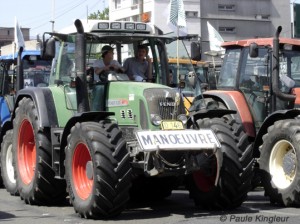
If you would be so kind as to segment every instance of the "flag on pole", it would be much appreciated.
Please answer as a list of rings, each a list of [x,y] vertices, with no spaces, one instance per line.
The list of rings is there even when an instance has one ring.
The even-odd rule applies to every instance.
[[[223,39],[216,29],[207,21],[208,30],[209,38],[210,50],[213,51],[224,51],[224,50],[221,46],[221,45],[224,41]]]
[[[25,43],[22,32],[19,26],[17,19],[15,17],[15,25],[14,36],[14,40],[16,47],[17,51],[19,51],[20,47],[26,48],[25,47]]]
[[[180,36],[187,35],[186,20],[185,12],[184,7],[183,0],[170,0],[169,7],[169,14],[167,22],[168,26],[175,32]]]

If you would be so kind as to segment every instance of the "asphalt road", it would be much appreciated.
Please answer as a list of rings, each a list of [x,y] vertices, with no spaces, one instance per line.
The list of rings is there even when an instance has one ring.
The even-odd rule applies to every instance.
[[[172,195],[163,201],[139,204],[130,203],[127,209],[118,217],[112,220],[88,220],[79,218],[75,213],[72,207],[68,203],[59,207],[35,206],[27,205],[18,197],[9,195],[4,189],[0,189],[0,223],[11,224],[9,223],[20,224],[63,224],[70,223],[75,224],[98,223],[104,223],[109,224],[113,223],[124,224],[177,224],[208,224],[212,223],[216,224],[225,223],[264,223],[268,224],[277,223],[287,223],[289,224],[300,223],[300,215],[299,208],[285,208],[273,206],[269,203],[267,198],[263,196],[263,191],[259,190],[250,192],[247,201],[244,202],[241,207],[231,211],[208,211],[200,210],[194,207],[193,201],[189,199],[187,191],[174,191]]]

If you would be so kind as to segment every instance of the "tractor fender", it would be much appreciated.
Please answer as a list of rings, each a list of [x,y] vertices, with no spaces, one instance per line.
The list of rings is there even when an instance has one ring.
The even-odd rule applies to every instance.
[[[208,118],[221,117],[225,115],[231,114],[235,114],[236,112],[235,110],[223,109],[202,109],[196,112],[191,113],[187,122],[188,127],[189,126],[193,125],[197,125],[196,121],[199,119]]]
[[[13,104],[13,97],[7,96],[3,96],[5,97],[0,96],[0,144],[2,141],[2,139],[8,129],[11,129],[11,112]]]
[[[88,122],[86,121],[98,122],[105,119],[109,119],[107,117],[115,114],[112,112],[82,112],[84,113],[79,113],[70,118],[66,124],[60,137],[60,153],[59,157],[61,162],[65,160],[65,148],[67,145],[67,138],[71,131],[71,128],[78,122]],[[65,169],[64,166],[61,166],[60,170],[60,176],[63,177],[65,173]]]
[[[248,136],[252,137],[254,138],[256,134],[254,133],[256,133],[252,116],[246,100],[244,96],[240,91],[228,90],[211,90],[204,92],[203,95],[206,98],[211,98],[216,101],[219,102],[223,103],[227,109],[237,111],[237,113],[231,115],[237,122],[243,124],[244,129]]]
[[[300,115],[300,110],[298,109],[292,109],[288,110],[280,110],[276,111],[267,117],[264,121],[256,136],[254,144],[254,152],[253,154],[255,158],[258,158],[260,154],[259,150],[259,146],[262,145],[262,139],[263,135],[267,133],[269,127],[279,120],[292,119]]]
[[[15,115],[15,110],[19,102],[22,98],[27,97],[32,99],[36,107],[38,113],[39,119],[39,127],[57,127],[58,125],[58,121],[53,97],[51,92],[50,89],[46,88],[32,87],[34,88],[26,88],[19,90],[17,94],[16,99],[15,107],[12,113],[12,120],[14,119]]]
[[[98,122],[102,120],[108,119],[108,116],[110,116],[114,115],[114,112],[98,112],[92,111],[94,112],[87,112],[79,113],[70,118],[66,124],[61,137],[61,142],[60,149],[61,147],[61,152],[63,152],[65,147],[67,144],[67,138],[69,134],[72,127],[78,122],[85,122],[89,121]]]

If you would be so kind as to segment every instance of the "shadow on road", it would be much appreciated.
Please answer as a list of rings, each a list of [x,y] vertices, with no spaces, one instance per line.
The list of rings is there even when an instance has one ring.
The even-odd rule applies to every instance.
[[[164,200],[158,201],[132,202],[129,203],[128,208],[115,220],[126,220],[153,219],[171,216],[173,214],[182,215],[186,218],[203,218],[211,216],[215,216],[237,214],[245,214],[258,213],[262,205],[265,209],[265,207],[269,205],[268,198],[262,195],[249,195],[247,201],[240,207],[233,210],[226,210],[222,211],[218,210],[205,210],[195,207],[192,199],[189,199],[189,195],[187,191],[173,191],[172,195]],[[270,206],[270,209],[274,209],[274,206]]]
[[[13,215],[9,213],[0,211],[0,222],[2,220],[15,218],[15,215]]]

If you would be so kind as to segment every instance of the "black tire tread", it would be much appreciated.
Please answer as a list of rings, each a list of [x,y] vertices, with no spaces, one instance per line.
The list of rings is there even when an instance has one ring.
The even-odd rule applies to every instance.
[[[55,179],[55,173],[51,166],[52,161],[50,131],[46,128],[42,129],[38,128],[38,122],[39,118],[36,106],[30,98],[25,97],[20,101],[16,110],[16,115],[14,120],[13,149],[16,150],[17,146],[17,138],[19,131],[19,126],[21,121],[24,116],[30,121],[32,126],[34,130],[37,155],[36,168],[33,181],[30,185],[30,187],[24,187],[20,178],[18,178],[19,174],[16,159],[16,151],[15,154],[14,163],[16,168],[15,173],[16,178],[17,182],[17,187],[21,197],[27,204],[46,205],[56,204],[61,202],[65,200],[66,192],[65,181],[61,180]]]
[[[3,138],[3,140],[1,144],[1,161],[0,163],[2,164],[1,167],[1,174],[3,182],[3,184],[7,191],[8,192],[13,196],[15,196],[19,195],[16,183],[12,183],[9,179],[6,168],[6,155],[9,145],[12,145],[12,142],[13,130],[7,130]]]
[[[93,122],[88,122],[78,123],[71,129],[71,133],[68,137],[68,147],[66,149],[66,171],[67,187],[70,197],[70,201],[73,205],[75,210],[81,217],[88,218],[107,218],[117,216],[124,210],[129,198],[129,189],[131,186],[131,167],[129,161],[129,153],[126,147],[126,143],[122,138],[121,132],[116,124],[104,121],[100,121],[99,123]],[[72,151],[71,147],[75,142],[76,136],[86,136],[87,145],[93,146],[89,150],[94,163],[95,180],[95,191],[89,202],[90,203],[83,203],[73,190],[71,182],[72,180],[71,175],[69,171],[70,167],[68,167],[71,162],[68,157]]]
[[[267,133],[263,137],[263,143],[260,147],[260,157],[258,161],[259,165],[259,173],[261,176],[261,181],[263,186],[265,190],[265,195],[269,197],[271,203],[277,204],[285,206],[300,206],[300,187],[300,175],[299,168],[300,170],[300,165],[297,165],[295,178],[293,182],[287,189],[277,189],[272,182],[271,177],[269,171],[269,159],[272,148],[276,141],[282,139],[286,139],[292,143],[295,149],[297,154],[298,159],[300,155],[300,120],[294,119],[289,119],[285,120],[281,120],[277,121],[272,125],[268,129]]]
[[[251,181],[253,174],[253,161],[252,154],[253,150],[248,138],[241,124],[239,124],[233,119],[225,116],[220,118],[205,118],[197,121],[200,128],[211,128],[215,133],[220,142],[223,156],[223,162],[217,186],[209,192],[201,192],[193,183],[192,177],[189,175],[188,188],[191,196],[194,200],[196,205],[206,209],[233,209],[241,205],[246,200],[247,194],[251,188]]]

